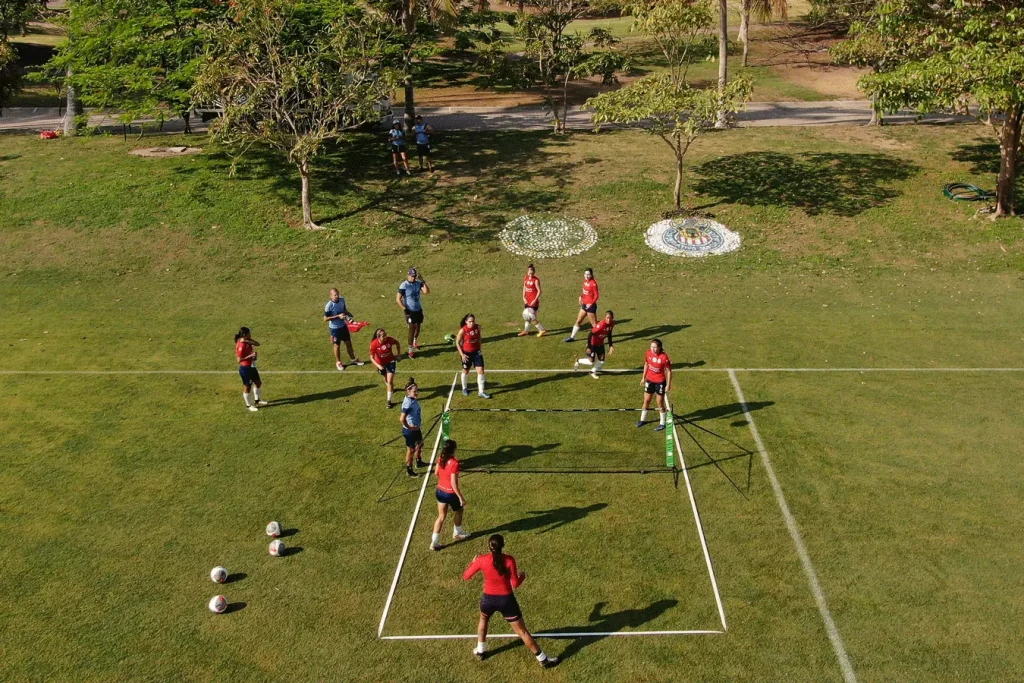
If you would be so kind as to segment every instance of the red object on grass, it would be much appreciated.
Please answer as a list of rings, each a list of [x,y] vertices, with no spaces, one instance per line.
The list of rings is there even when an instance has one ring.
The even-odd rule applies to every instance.
[[[55,130],[45,130],[40,132],[40,139],[55,139],[59,137],[59,132]]]
[[[348,330],[353,333],[357,332],[370,324],[366,321],[361,321],[357,322],[351,321],[347,323]]]

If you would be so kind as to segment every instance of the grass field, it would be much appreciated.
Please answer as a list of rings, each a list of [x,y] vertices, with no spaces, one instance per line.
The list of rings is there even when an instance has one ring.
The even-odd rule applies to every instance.
[[[668,207],[670,169],[657,141],[635,132],[555,138],[531,133],[440,135],[441,172],[398,181],[387,174],[386,159],[360,137],[323,158],[315,178],[315,210],[331,230],[311,234],[296,227],[296,178],[275,156],[255,156],[230,180],[222,150],[180,159],[139,159],[117,138],[43,141],[6,135],[0,159],[0,451],[0,532],[5,541],[0,580],[6,588],[0,674],[4,680],[527,680],[843,680],[837,641],[859,681],[1016,681],[1022,668],[1019,576],[1024,520],[1017,507],[1023,422],[1015,400],[1024,387],[1022,220],[991,223],[941,196],[941,184],[959,179],[991,187],[992,144],[980,127],[923,127],[737,130],[698,141],[685,180],[686,197],[743,234],[742,250],[713,260],[680,262],[646,250],[642,230]],[[468,310],[481,319],[493,408],[638,407],[638,376],[612,373],[598,380],[568,372],[581,347],[559,341],[573,318],[581,269],[595,267],[605,303],[621,320],[609,370],[637,368],[650,337],[661,336],[679,372],[673,391],[679,434],[728,623],[726,634],[550,639],[541,644],[566,662],[545,673],[512,641],[494,641],[495,657],[480,665],[468,654],[473,641],[381,641],[376,632],[423,481],[394,480],[402,457],[395,411],[387,411],[380,379],[365,368],[335,373],[320,313],[330,285],[340,286],[356,316],[403,337],[393,291],[409,265],[419,265],[430,283],[422,355],[399,365],[399,384],[411,373],[421,382],[425,417],[439,413],[458,363],[441,339]],[[455,395],[452,433],[466,451],[467,528],[479,534],[500,528],[529,577],[519,593],[531,629],[555,632],[720,629],[685,479],[666,474],[583,473],[590,464],[664,464],[664,441],[632,426],[635,413],[474,413],[484,401]],[[383,635],[472,633],[478,589],[458,577],[483,538],[427,552],[433,501],[428,489]],[[522,259],[504,253],[494,236],[505,221],[525,211],[560,211],[592,221],[601,238],[581,257],[538,262],[551,337],[518,339]],[[244,323],[259,341],[268,409],[244,411],[230,337]],[[236,575],[222,590],[237,607],[228,615],[211,616],[205,602],[218,591],[206,575],[218,563]],[[275,518],[289,530],[287,558],[268,557],[263,526]],[[762,453],[727,369],[732,367],[766,451]],[[817,602],[797,540],[805,550],[827,611]],[[754,372],[758,368],[812,368],[822,372]],[[1009,371],[951,372],[941,368],[1005,368]]]

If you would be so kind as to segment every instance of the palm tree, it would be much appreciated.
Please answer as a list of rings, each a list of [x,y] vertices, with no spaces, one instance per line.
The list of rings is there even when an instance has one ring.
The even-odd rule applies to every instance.
[[[751,15],[761,22],[766,23],[777,17],[785,21],[788,21],[788,9],[786,0],[741,0],[742,4],[738,38],[743,44],[742,66],[746,67],[748,63],[749,41],[749,30]]]

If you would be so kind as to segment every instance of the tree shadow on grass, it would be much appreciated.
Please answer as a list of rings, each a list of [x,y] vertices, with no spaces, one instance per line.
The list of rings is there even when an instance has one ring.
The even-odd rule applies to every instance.
[[[509,533],[534,531],[538,534],[544,534],[572,523],[581,520],[591,513],[599,511],[607,507],[608,503],[597,503],[584,507],[564,506],[547,510],[535,511],[527,511],[528,516],[487,529],[474,532],[470,538],[478,538],[485,537],[498,533]]]
[[[979,138],[973,142],[959,145],[950,155],[954,161],[963,162],[971,164],[971,171],[975,173],[998,174],[1000,167],[1000,148],[998,143],[993,141],[983,141]]]
[[[913,163],[882,153],[828,153],[808,152],[793,154],[763,151],[725,156],[706,162],[691,169],[698,178],[689,185],[693,191],[719,200],[700,209],[725,203],[753,206],[775,206],[799,208],[809,215],[831,214],[848,217],[856,216],[870,209],[886,205],[903,193],[891,184],[909,179],[920,171],[920,167]]]
[[[361,392],[365,390],[373,388],[373,385],[357,385],[329,391],[279,399],[273,401],[266,407],[275,407],[291,405],[297,405],[324,400],[334,400],[348,397]]]
[[[539,453],[557,448],[560,444],[542,444],[537,446],[527,445],[503,445],[496,449],[483,451],[481,455],[472,456],[461,460],[460,464],[463,471],[474,469],[481,469],[489,467],[500,467],[510,465]],[[469,449],[462,449],[464,453]]]

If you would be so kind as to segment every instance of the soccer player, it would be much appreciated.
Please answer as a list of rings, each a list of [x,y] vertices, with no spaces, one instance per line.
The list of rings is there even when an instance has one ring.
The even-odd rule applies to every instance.
[[[455,457],[457,445],[454,440],[447,440],[442,448],[436,468],[438,478],[436,496],[438,507],[438,516],[433,526],[430,549],[437,552],[443,548],[440,544],[441,530],[445,522],[449,507],[453,512],[454,523],[453,540],[458,541],[469,538],[469,534],[462,528],[463,514],[465,500],[460,488],[459,481],[460,463]]]
[[[419,350],[418,337],[424,317],[421,301],[421,295],[430,295],[430,289],[426,282],[420,277],[416,268],[410,268],[405,281],[400,284],[395,300],[405,313],[406,320],[408,327],[408,355],[410,359],[414,358],[415,350]]]
[[[665,397],[671,389],[672,373],[670,359],[663,349],[662,341],[658,339],[653,339],[646,354],[644,368],[641,383],[644,388],[644,398],[640,418],[635,427],[642,427],[645,423],[652,396],[656,396],[660,417],[659,425],[654,431],[662,431],[666,429],[666,412]]]
[[[578,369],[580,365],[592,365],[591,377],[595,379],[599,378],[598,374],[604,363],[606,355],[605,341],[607,340],[607,353],[613,353],[614,349],[613,342],[613,329],[615,325],[614,314],[609,309],[603,319],[592,328],[588,336],[587,351],[587,357],[578,359],[574,365],[574,370]]]
[[[250,329],[242,326],[234,338],[236,343],[235,350],[236,356],[239,366],[239,372],[243,385],[243,399],[250,412],[257,412],[259,405],[266,405],[266,402],[261,400],[261,379],[256,364],[258,354],[254,349],[261,344],[252,338]]]
[[[418,476],[412,467],[414,456],[417,468],[427,467],[421,458],[423,443],[423,437],[421,429],[421,407],[418,401],[418,388],[414,379],[410,378],[406,386],[406,397],[403,402],[400,418],[402,429],[402,434],[405,440],[407,449],[405,458],[407,475],[411,477]]]
[[[540,305],[541,287],[540,280],[536,276],[535,265],[529,264],[523,285],[524,319],[524,330],[517,335],[521,337],[528,335],[531,323],[535,325],[538,331],[537,337],[543,337],[548,333],[537,317]]]
[[[462,361],[461,383],[463,396],[469,396],[468,381],[468,375],[470,368],[475,367],[477,375],[478,397],[488,399],[492,397],[485,393],[485,366],[481,348],[481,328],[476,323],[474,314],[470,313],[463,318],[460,324],[460,328],[456,336],[456,347]]]
[[[515,632],[544,668],[551,668],[559,662],[557,657],[547,655],[539,646],[527,628],[513,590],[521,585],[526,578],[526,572],[518,572],[514,556],[503,554],[504,538],[499,534],[493,534],[488,540],[489,553],[477,556],[464,572],[463,579],[467,581],[481,571],[484,576],[484,591],[480,601],[480,615],[478,625],[478,642],[473,654],[482,661],[486,656],[486,641],[489,619],[496,612],[500,612]]]
[[[411,175],[408,163],[406,148],[405,134],[401,121],[395,120],[389,132],[389,138],[396,175],[401,176],[401,170],[399,166],[399,160],[403,164],[406,174]]]
[[[378,328],[374,333],[374,337],[370,344],[369,350],[371,362],[377,369],[384,380],[387,396],[387,409],[393,408],[394,378],[398,356],[402,355],[399,342],[395,339],[388,336],[384,328]]]
[[[579,298],[579,302],[581,307],[571,333],[564,341],[567,342],[573,342],[585,318],[588,318],[592,329],[597,323],[596,315],[597,309],[597,303],[599,299],[599,291],[598,284],[594,276],[593,269],[589,268],[585,270],[581,294]]]
[[[330,336],[333,346],[333,351],[336,362],[337,371],[343,371],[346,367],[341,360],[340,349],[341,343],[345,344],[348,355],[353,364],[362,367],[365,363],[357,358],[351,342],[351,335],[347,323],[354,318],[347,308],[345,298],[340,296],[338,289],[332,287],[329,293],[330,297],[324,308],[324,321],[328,323]]]
[[[435,170],[432,160],[430,142],[430,136],[433,132],[432,127],[425,123],[421,115],[416,115],[415,120],[414,131],[418,156],[420,172],[424,170],[424,158],[426,158],[428,169],[432,174]]]

